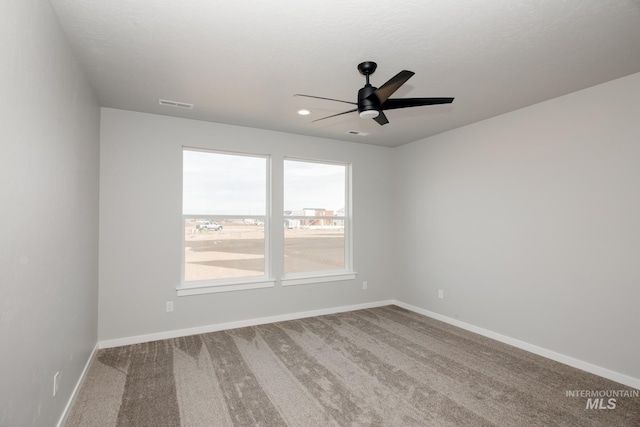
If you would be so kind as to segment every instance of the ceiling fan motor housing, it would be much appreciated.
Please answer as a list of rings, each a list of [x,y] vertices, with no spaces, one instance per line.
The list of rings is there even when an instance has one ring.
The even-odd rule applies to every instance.
[[[377,96],[373,95],[377,88],[374,87],[369,84],[359,90],[358,95],[358,112],[361,117],[368,118],[373,118],[378,116],[380,111],[380,103]]]

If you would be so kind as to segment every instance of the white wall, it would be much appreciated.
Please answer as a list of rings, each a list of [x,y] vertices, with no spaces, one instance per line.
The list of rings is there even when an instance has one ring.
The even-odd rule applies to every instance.
[[[388,261],[391,230],[390,181],[391,149],[212,123],[102,108],[101,121],[100,226],[100,299],[99,340],[110,340],[256,318],[384,300],[392,296],[392,275]],[[182,145],[232,151],[270,154],[275,165],[284,155],[349,162],[353,163],[354,257],[357,279],[350,281],[282,287],[279,283],[273,288],[177,297],[175,288],[180,282],[181,254],[181,214]],[[165,314],[165,301],[174,301],[175,312]],[[281,209],[281,201],[273,199],[274,214]],[[362,291],[362,280],[368,280],[369,290]]]
[[[640,332],[640,309],[640,74],[636,74],[400,147],[396,152],[397,194],[394,204],[405,220],[396,239],[400,255],[398,259],[403,285],[395,296],[401,301],[636,378],[640,378]],[[444,289],[445,299],[437,299],[437,289]]]
[[[73,57],[49,1],[1,1],[0,6],[0,166],[0,362],[3,371],[0,380],[0,426],[53,426],[58,421],[97,340],[99,107]],[[59,395],[52,398],[53,377],[56,370],[61,372]]]

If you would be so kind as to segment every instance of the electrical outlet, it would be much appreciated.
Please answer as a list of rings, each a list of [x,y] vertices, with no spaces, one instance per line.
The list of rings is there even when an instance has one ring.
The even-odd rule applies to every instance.
[[[438,298],[443,299],[444,299],[444,291],[441,289],[439,289],[438,292]]]
[[[362,284],[362,288],[363,290],[367,290],[368,288],[368,283],[367,281],[363,281]]]
[[[53,379],[53,396],[55,397],[57,395],[59,387],[60,372],[56,372]]]
[[[173,301],[167,301],[166,304],[166,312],[173,312],[174,308]]]

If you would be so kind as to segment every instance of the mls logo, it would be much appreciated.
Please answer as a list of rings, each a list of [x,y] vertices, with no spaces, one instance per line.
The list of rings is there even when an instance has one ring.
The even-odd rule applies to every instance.
[[[605,406],[605,398],[588,398],[586,405],[586,409],[615,409],[616,405],[616,398],[609,398]]]

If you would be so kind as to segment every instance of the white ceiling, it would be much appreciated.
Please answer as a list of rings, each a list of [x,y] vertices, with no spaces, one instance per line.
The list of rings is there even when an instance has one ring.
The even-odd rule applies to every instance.
[[[375,0],[261,0],[52,0],[73,48],[103,106],[385,146],[396,146],[640,71],[640,0]],[[297,93],[354,101],[365,80],[355,67],[366,59],[379,63],[370,81],[378,87],[404,68],[417,73],[393,97],[456,97],[453,104],[386,111],[390,123],[383,127],[354,113],[314,123],[310,121],[351,109],[351,105],[292,96]],[[158,105],[159,98],[195,104],[194,110],[184,110]],[[301,107],[313,111],[306,118],[295,114]],[[368,136],[349,136],[348,130],[364,131]]]

